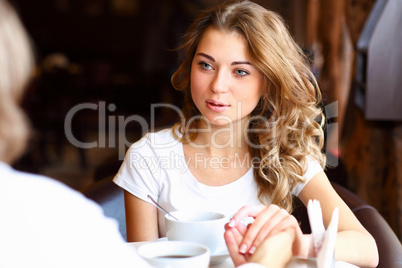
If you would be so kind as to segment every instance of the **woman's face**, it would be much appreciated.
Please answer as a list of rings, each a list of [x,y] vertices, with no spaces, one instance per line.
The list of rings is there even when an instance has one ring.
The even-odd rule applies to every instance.
[[[238,122],[240,120],[247,119],[258,103],[261,96],[263,76],[261,72],[255,68],[251,62],[245,40],[242,36],[235,32],[229,32],[221,31],[210,27],[205,31],[200,40],[192,62],[190,82],[192,98],[200,113],[213,125],[225,125]]]

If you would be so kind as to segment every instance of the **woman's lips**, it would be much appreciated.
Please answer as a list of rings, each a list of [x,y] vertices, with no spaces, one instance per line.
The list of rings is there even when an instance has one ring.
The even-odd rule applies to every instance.
[[[208,109],[209,109],[215,112],[223,112],[227,110],[227,109],[231,106],[223,103],[223,102],[212,100],[207,100],[206,102]]]

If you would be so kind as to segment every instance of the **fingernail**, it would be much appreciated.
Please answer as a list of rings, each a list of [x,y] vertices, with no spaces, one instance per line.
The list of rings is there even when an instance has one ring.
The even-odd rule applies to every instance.
[[[256,250],[256,247],[254,246],[252,246],[249,251],[249,254],[253,254]]]
[[[239,250],[240,253],[245,254],[247,249],[247,245],[246,244],[242,244]]]
[[[236,223],[237,222],[233,219],[231,219],[228,225],[230,227],[234,227]]]

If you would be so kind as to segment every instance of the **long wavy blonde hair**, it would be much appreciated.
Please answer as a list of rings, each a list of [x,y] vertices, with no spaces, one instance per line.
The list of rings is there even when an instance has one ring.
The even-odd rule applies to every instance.
[[[0,160],[6,162],[10,163],[17,159],[22,153],[25,148],[28,135],[28,128],[27,121],[23,112],[19,105],[21,99],[26,85],[32,72],[33,60],[31,48],[29,39],[19,18],[12,6],[6,0],[0,0]]]
[[[198,44],[203,34],[209,26],[224,31],[234,31],[243,36],[247,44],[252,63],[264,76],[264,86],[262,96],[257,106],[251,114],[248,127],[252,131],[248,131],[249,148],[253,159],[260,159],[258,168],[254,168],[254,176],[259,188],[259,198],[262,203],[269,204],[276,204],[290,212],[292,208],[292,200],[291,191],[297,183],[304,181],[303,175],[307,168],[306,156],[314,157],[324,168],[326,159],[321,152],[324,141],[322,126],[324,119],[322,111],[319,107],[321,96],[316,80],[306,64],[302,51],[292,38],[282,18],[277,14],[249,1],[229,1],[203,12],[190,26],[185,33],[182,45],[178,48],[183,54],[182,63],[172,77],[172,85],[178,90],[184,91],[185,98],[182,110],[184,117],[181,122],[177,123],[182,134],[181,141],[186,142],[195,138],[196,133],[189,133],[186,129],[194,129],[197,120],[191,126],[184,125],[192,118],[200,114],[191,97],[190,80],[191,64]],[[321,118],[320,124],[315,120]]]

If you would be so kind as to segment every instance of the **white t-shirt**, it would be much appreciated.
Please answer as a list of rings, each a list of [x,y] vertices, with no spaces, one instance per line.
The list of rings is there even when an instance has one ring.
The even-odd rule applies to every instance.
[[[163,207],[169,211],[182,210],[210,210],[220,212],[228,216],[232,216],[243,206],[261,204],[258,198],[258,188],[253,176],[253,168],[249,169],[245,175],[233,182],[222,186],[208,186],[197,181],[188,168],[183,151],[183,145],[173,137],[172,129],[165,129],[155,133],[149,133],[131,146],[118,173],[114,179],[115,183],[132,194],[145,201],[150,202],[146,195],[152,196]],[[306,181],[293,189],[292,194],[297,195],[308,181],[322,169],[319,163],[308,157],[308,169],[304,177]],[[159,237],[165,236],[164,213],[158,210]],[[202,164],[202,158],[199,163]]]
[[[61,268],[81,268],[95,267],[99,268],[122,267],[150,267],[147,263],[137,255],[136,251],[125,242],[119,232],[116,221],[105,217],[100,206],[86,198],[80,193],[52,179],[41,176],[20,172],[13,169],[7,164],[0,162],[0,268],[52,268],[56,267]]]

